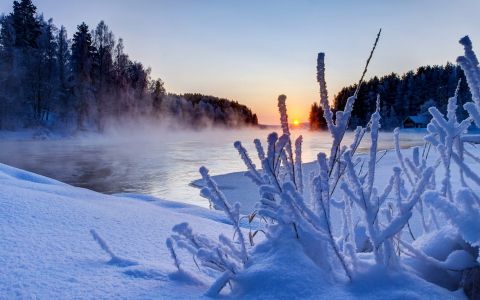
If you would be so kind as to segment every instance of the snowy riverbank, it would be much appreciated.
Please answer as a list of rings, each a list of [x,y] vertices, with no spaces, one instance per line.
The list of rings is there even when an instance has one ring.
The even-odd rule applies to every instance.
[[[0,266],[0,299],[74,299],[136,299],[201,298],[213,278],[200,274],[197,279],[176,273],[165,242],[175,224],[188,221],[192,227],[214,239],[221,233],[231,236],[232,232],[227,220],[218,212],[184,204],[138,195],[122,195],[110,196],[75,187],[41,176],[0,164]],[[250,289],[237,291],[237,296],[260,297],[304,297],[338,299],[383,299],[387,298],[408,299],[445,299],[464,296],[462,292],[450,292],[411,275],[399,273],[390,276],[379,270],[349,285],[325,285],[325,281],[317,278],[304,278],[302,269],[313,267],[311,261],[306,261],[304,256],[296,256],[294,249],[289,254],[276,251],[259,263],[270,267],[257,270],[253,268],[239,278],[240,285]],[[258,198],[256,189],[240,172],[215,177],[231,202],[238,201],[249,207]],[[379,163],[378,185],[383,186],[388,178],[381,173],[389,174],[395,161],[394,152],[388,152]],[[118,257],[128,260],[127,266],[112,261],[92,238],[90,232],[93,228]],[[305,174],[309,174],[314,164],[305,164]],[[181,260],[191,260],[189,256],[180,251]],[[370,289],[371,284],[383,286],[375,291]],[[191,274],[199,273],[190,267]]]
[[[174,271],[165,243],[171,227],[187,219],[204,228],[212,228],[211,235],[215,236],[220,231],[229,231],[225,218],[219,213],[179,203],[142,196],[110,196],[75,187],[38,175],[0,164],[0,262],[2,271],[0,275],[0,299],[79,299],[165,298],[174,295],[181,298],[188,298],[194,295],[201,295],[205,287],[192,285],[182,286],[182,280],[171,281],[168,274]],[[109,259],[89,234],[93,228],[108,244],[114,253],[137,263],[128,267],[121,267],[107,263]]]
[[[216,176],[212,176],[222,190],[231,204],[237,202],[241,203],[243,213],[249,213],[254,209],[255,205],[258,201],[258,188],[248,177],[244,176],[244,172],[235,172]],[[378,160],[378,173],[375,180],[376,185],[382,188],[386,186],[394,167],[398,165],[398,160],[393,149],[379,151],[379,156],[382,158]],[[316,162],[304,163],[304,178],[303,182],[308,183],[308,178],[313,171],[318,167]],[[433,165],[438,159],[437,155],[432,151],[427,162]],[[452,182],[454,186],[460,186],[460,176],[452,176]],[[406,148],[402,150],[404,156],[411,157],[413,148]],[[202,187],[203,183],[201,179],[197,179],[190,184],[196,187]],[[475,146],[467,145],[467,149],[477,154],[479,150]],[[468,164],[476,164],[475,160],[467,156],[464,161]],[[368,160],[367,154],[358,154],[357,157]],[[453,172],[458,172],[458,166],[452,166]],[[439,171],[443,173],[443,167],[439,165]],[[478,135],[471,135],[471,137],[478,137]],[[306,191],[311,187],[307,186]],[[307,198],[311,195],[307,194]]]

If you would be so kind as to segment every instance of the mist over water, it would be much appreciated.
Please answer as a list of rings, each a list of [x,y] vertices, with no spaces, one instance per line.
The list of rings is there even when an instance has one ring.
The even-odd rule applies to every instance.
[[[246,170],[233,145],[233,141],[240,140],[258,167],[260,166],[253,142],[254,138],[260,138],[265,147],[267,134],[275,130],[251,128],[222,130],[223,129],[211,129],[198,131],[144,127],[140,129],[124,129],[110,132],[104,135],[87,135],[70,139],[46,140],[0,140],[0,162],[56,179],[75,186],[83,187],[109,194],[126,192],[146,194],[161,198],[208,207],[208,201],[199,196],[199,190],[188,184],[200,177],[198,171],[200,166],[206,166],[212,175],[216,175]],[[303,134],[303,162],[314,161],[319,152],[328,152],[331,142],[331,138],[328,132],[314,132],[304,129],[292,129],[293,138]],[[402,147],[422,144],[423,133],[414,131],[401,134]],[[388,149],[393,147],[393,137],[391,133],[380,133],[379,149]],[[344,140],[346,145],[351,143],[353,134],[348,132]],[[366,151],[367,139],[362,144],[358,151]]]

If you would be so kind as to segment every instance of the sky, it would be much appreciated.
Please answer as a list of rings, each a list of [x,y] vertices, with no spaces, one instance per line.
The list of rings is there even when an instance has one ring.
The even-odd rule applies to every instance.
[[[381,76],[392,72],[403,73],[423,65],[452,63],[463,51],[457,40],[468,33],[475,44],[480,45],[480,0],[380,0],[376,1],[250,0],[128,0],[32,0],[47,19],[52,17],[56,25],[65,25],[70,38],[83,20],[92,28],[101,20],[105,21],[116,36],[124,39],[126,52],[133,58],[152,68],[152,78],[162,78],[168,92],[179,93],[196,92],[235,100],[250,107],[258,114],[260,123],[278,124],[276,101],[279,94],[286,94],[290,120],[307,121],[311,104],[320,98],[316,79],[316,58],[318,52],[326,52],[326,76],[330,99],[344,87],[358,81],[378,30],[382,27],[382,36],[366,77]],[[0,4],[0,12],[7,13],[11,11],[11,1],[3,0]]]

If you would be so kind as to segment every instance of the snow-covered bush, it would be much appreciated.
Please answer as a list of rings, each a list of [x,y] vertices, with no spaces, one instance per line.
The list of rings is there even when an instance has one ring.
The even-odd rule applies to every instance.
[[[224,195],[209,175],[207,168],[201,167],[200,172],[206,185],[201,191],[202,195],[210,200],[213,208],[223,211],[232,223],[239,246],[230,239],[224,235],[220,235],[218,241],[214,241],[202,235],[194,234],[188,223],[182,223],[177,225],[173,228],[174,234],[171,238],[167,239],[167,245],[177,268],[180,272],[180,264],[174,249],[173,242],[174,240],[177,246],[185,249],[191,253],[194,257],[199,260],[203,266],[209,269],[221,272],[222,274],[211,286],[207,294],[212,295],[218,294],[223,288],[239,271],[248,259],[245,239],[239,223],[240,222],[239,205],[238,203],[232,207],[227,202]]]
[[[433,146],[439,158],[433,163],[433,168],[440,169],[436,176],[441,178],[439,188],[437,188],[434,180],[430,183],[429,190],[424,193],[420,202],[419,208],[425,232],[431,232],[422,240],[428,240],[430,245],[429,255],[424,249],[427,243],[417,241],[412,244],[400,240],[400,244],[407,253],[421,262],[412,267],[423,273],[424,278],[445,287],[457,288],[456,283],[463,288],[466,294],[471,298],[478,298],[480,294],[480,258],[479,254],[480,238],[480,199],[476,193],[480,184],[480,178],[466,161],[465,156],[471,158],[476,162],[480,162],[479,158],[465,148],[465,142],[471,139],[464,135],[474,121],[479,126],[480,90],[480,73],[479,64],[469,39],[467,35],[459,41],[464,46],[465,54],[456,60],[464,71],[474,101],[463,105],[470,115],[465,120],[457,120],[457,99],[460,81],[453,97],[448,100],[447,111],[445,116],[436,107],[429,107],[429,113],[433,116],[427,127],[428,134],[424,138],[429,148]],[[410,184],[418,180],[418,158],[414,166],[411,161],[402,158],[399,153],[399,160],[404,173],[409,180]],[[447,223],[450,240],[438,226],[437,215]],[[447,278],[452,279],[445,281],[445,277],[433,279],[435,272],[446,271]],[[459,178],[452,178],[452,172],[455,166]],[[425,266],[421,267],[422,262],[430,266],[430,270],[425,272]],[[420,165],[424,169],[427,161],[423,159]],[[459,184],[454,185],[452,181],[459,179]],[[432,244],[439,248],[432,251]],[[426,224],[429,219],[434,221]],[[443,250],[443,255],[437,255]],[[430,224],[435,222],[435,227]],[[427,217],[428,212],[431,218]]]
[[[465,56],[457,60],[464,69],[475,102],[464,105],[471,116],[461,121],[457,119],[457,91],[449,100],[445,117],[434,106],[428,110],[432,116],[422,155],[419,147],[413,148],[413,157],[406,157],[400,148],[398,128],[394,132],[395,150],[399,165],[393,168],[387,186],[378,186],[377,182],[379,157],[377,153],[380,124],[380,98],[368,124],[355,130],[353,142],[347,146],[343,141],[359,90],[348,99],[344,110],[333,113],[330,108],[325,80],[324,53],[319,53],[317,63],[317,78],[320,88],[320,103],[333,141],[329,153],[318,153],[315,171],[305,175],[302,165],[302,136],[292,141],[288,121],[285,95],[279,95],[278,102],[282,134],[270,133],[264,146],[258,138],[254,142],[261,165],[260,171],[241,143],[237,141],[234,145],[247,168],[246,175],[258,186],[259,200],[255,210],[244,219],[250,222],[261,217],[264,225],[253,232],[241,224],[239,204],[231,205],[203,166],[200,170],[205,185],[200,194],[209,199],[211,206],[225,213],[233,226],[233,239],[220,235],[217,242],[194,232],[186,222],[173,227],[174,233],[167,243],[177,268],[181,266],[174,248],[183,248],[192,254],[195,262],[199,261],[205,271],[214,270],[220,272],[207,294],[215,295],[228,285],[232,291],[244,289],[246,274],[268,272],[268,268],[277,269],[277,264],[299,263],[309,265],[300,276],[323,275],[316,282],[334,282],[346,284],[360,280],[363,274],[377,272],[401,274],[409,272],[446,288],[455,289],[463,286],[469,297],[478,296],[479,263],[480,229],[480,200],[471,185],[480,185],[480,178],[464,160],[465,155],[479,161],[464,145],[464,134],[473,121],[480,125],[480,71],[470,40],[466,37],[460,41],[465,47]],[[370,136],[369,152],[365,155],[355,154],[366,134]],[[453,163],[460,176],[460,186],[453,184],[452,175]],[[410,228],[414,221],[421,227],[421,235],[415,237]],[[438,280],[431,274],[439,270],[452,276]],[[442,246],[445,253],[430,250],[425,245]],[[360,86],[378,40],[378,35],[358,87]],[[436,151],[438,159],[429,159],[430,147]],[[292,262],[285,259],[285,253],[291,253]],[[449,234],[448,238],[442,233],[447,227]],[[382,169],[381,176],[389,173]],[[279,274],[271,274],[275,279]]]

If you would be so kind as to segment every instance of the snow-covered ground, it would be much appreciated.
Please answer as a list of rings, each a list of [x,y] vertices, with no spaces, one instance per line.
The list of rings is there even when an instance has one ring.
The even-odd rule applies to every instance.
[[[125,194],[111,196],[72,186],[38,175],[0,164],[0,299],[163,299],[178,298],[182,299],[201,298],[213,279],[205,275],[200,275],[193,264],[185,266],[188,273],[181,274],[176,271],[165,243],[174,225],[188,220],[191,227],[212,238],[216,238],[221,232],[231,237],[233,230],[221,213],[202,208],[141,195]],[[236,281],[234,296],[248,298],[285,298],[364,299],[436,299],[463,298],[463,292],[451,292],[406,273],[390,274],[381,270],[370,270],[352,284],[326,283],[321,269],[294,248],[297,243],[291,243],[288,252],[285,247],[260,248],[255,250],[259,253]],[[215,177],[231,202],[238,201],[251,208],[258,197],[257,189],[240,172]],[[389,174],[395,161],[394,152],[389,152],[379,163],[378,185],[383,186],[389,177],[381,174]],[[112,252],[121,259],[114,260],[101,249],[90,233],[92,229],[105,241]],[[190,256],[181,251],[177,253],[183,261],[191,260]],[[306,175],[314,164],[306,164]],[[309,270],[309,276],[305,278],[305,270]],[[292,242],[285,238],[284,243]]]
[[[479,141],[474,137],[461,137],[471,123],[480,124],[480,69],[469,38],[465,36],[460,41],[466,53],[456,60],[465,72],[473,101],[464,105],[470,117],[461,121],[456,116],[459,85],[454,96],[449,99],[445,116],[435,107],[428,108],[432,117],[424,140],[435,149],[420,154],[419,150],[400,150],[397,129],[394,134],[399,167],[393,151],[377,156],[380,118],[380,96],[367,128],[357,128],[350,150],[340,148],[351,116],[357,93],[347,100],[344,111],[337,111],[334,120],[326,92],[324,54],[319,53],[317,67],[322,109],[333,141],[318,155],[318,171],[314,162],[301,166],[301,139],[291,140],[284,94],[279,96],[278,103],[283,135],[269,134],[266,154],[258,140],[255,145],[264,170],[259,172],[239,141],[235,146],[249,170],[248,175],[260,187],[262,198],[257,215],[241,216],[239,212],[247,213],[256,208],[258,189],[239,173],[214,177],[226,194],[221,193],[205,167],[200,169],[203,181],[194,182],[209,199],[215,208],[223,210],[228,218],[215,211],[137,194],[106,195],[69,185],[38,175],[0,164],[0,299],[187,299],[207,297],[205,293],[223,298],[270,299],[463,299],[467,296],[475,300],[480,294],[479,235],[480,179],[474,171],[480,161],[477,147],[461,141]],[[368,127],[371,138],[369,156],[352,157]],[[335,199],[339,180],[344,197],[342,202]],[[380,36],[379,32],[365,69],[365,73]],[[332,153],[328,163],[325,152]],[[316,201],[308,198],[310,190]],[[240,202],[244,208],[229,203]],[[249,226],[258,234],[255,238]],[[408,189],[403,176],[409,180]]]
[[[158,299],[175,297],[184,298],[201,295],[205,287],[194,285],[185,285],[180,281],[172,281],[168,274],[175,270],[164,243],[173,225],[186,220],[204,228],[213,228],[209,231],[213,237],[219,231],[228,231],[230,227],[223,223],[225,219],[216,212],[182,204],[145,197],[110,196],[67,185],[60,182],[4,165],[0,166],[0,299],[137,299],[154,298]],[[89,234],[92,228],[107,242],[114,254],[135,262],[133,266],[123,267],[109,263],[109,258]]]
[[[243,212],[248,213],[252,211],[259,199],[258,186],[253,183],[248,177],[242,175],[246,172],[236,172],[212,177],[214,179],[232,204],[236,202],[241,203]],[[378,173],[375,179],[376,186],[383,188],[388,182],[392,173],[393,167],[398,165],[398,160],[393,149],[379,151],[380,158],[378,164]],[[304,182],[308,184],[310,173],[314,171],[317,167],[317,162],[304,163]],[[433,149],[427,161],[431,166],[438,158]],[[466,146],[473,154],[478,154],[480,150],[477,146],[466,145]],[[413,148],[407,148],[402,150],[404,157],[411,157]],[[452,183],[455,187],[460,185],[460,176],[452,176]],[[203,184],[201,178],[190,183],[194,186],[202,188]],[[474,165],[477,163],[474,160],[467,156],[464,161],[469,165]],[[358,156],[368,162],[368,154],[359,154]],[[452,168],[458,175],[458,167],[452,164]],[[439,174],[443,174],[442,166],[439,166]],[[304,197],[309,197],[308,192]],[[339,187],[336,192],[340,193]]]

